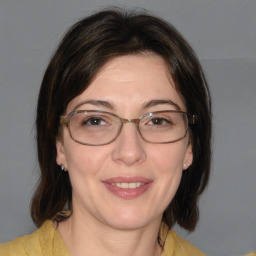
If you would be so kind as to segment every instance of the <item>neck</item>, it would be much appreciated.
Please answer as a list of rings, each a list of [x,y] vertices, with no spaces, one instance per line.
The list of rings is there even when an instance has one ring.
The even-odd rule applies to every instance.
[[[96,220],[90,220],[87,218],[82,217],[77,214],[73,213],[71,217],[64,222],[59,224],[58,229],[60,234],[70,253],[74,256],[115,256],[139,256],[143,255],[152,256],[161,256],[162,249],[158,242],[158,234],[161,220],[158,219],[146,226],[131,230],[127,230],[117,229]]]

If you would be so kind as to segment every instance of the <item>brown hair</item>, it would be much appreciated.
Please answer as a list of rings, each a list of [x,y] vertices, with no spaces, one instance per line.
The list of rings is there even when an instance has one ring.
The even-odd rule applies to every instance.
[[[68,172],[61,172],[59,167],[56,163],[56,140],[59,135],[59,117],[64,113],[69,102],[85,90],[102,66],[113,57],[130,54],[137,54],[148,51],[161,56],[166,62],[177,89],[184,99],[188,113],[197,114],[197,122],[189,128],[192,139],[193,153],[193,164],[184,173],[178,190],[173,200],[164,212],[163,219],[171,228],[175,223],[190,231],[195,228],[199,214],[197,204],[199,196],[204,190],[207,184],[209,176],[211,155],[211,104],[208,86],[198,59],[190,46],[174,27],[161,19],[150,15],[145,12],[127,11],[116,9],[101,11],[79,21],[69,29],[59,45],[48,66],[43,79],[38,100],[36,125],[37,129],[37,141],[38,159],[41,171],[41,175],[31,203],[31,215],[36,225],[40,226],[46,219],[51,219],[66,207],[71,210],[72,190]],[[62,220],[61,214],[57,219]]]

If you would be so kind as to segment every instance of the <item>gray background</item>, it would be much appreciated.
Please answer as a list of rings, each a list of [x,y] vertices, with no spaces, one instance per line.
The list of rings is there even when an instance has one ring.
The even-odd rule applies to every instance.
[[[29,203],[38,175],[38,169],[35,152],[34,131],[35,106],[41,79],[49,59],[59,40],[66,29],[80,18],[106,5],[114,5],[124,7],[143,7],[171,22],[189,41],[197,53],[206,72],[213,98],[214,126],[213,161],[212,176],[208,188],[200,202],[201,216],[197,230],[191,235],[177,228],[178,232],[209,255],[218,256],[240,255],[256,249],[256,115],[256,0],[131,0],[127,1],[77,0],[0,0],[0,192],[0,243],[33,231],[35,228],[29,216]]]

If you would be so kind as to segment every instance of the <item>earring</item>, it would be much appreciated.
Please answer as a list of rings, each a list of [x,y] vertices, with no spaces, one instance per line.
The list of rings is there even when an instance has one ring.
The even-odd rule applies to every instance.
[[[189,165],[188,165],[184,163],[183,166],[185,169],[189,168]]]
[[[60,167],[62,171],[65,171],[64,165],[62,164],[60,164]]]

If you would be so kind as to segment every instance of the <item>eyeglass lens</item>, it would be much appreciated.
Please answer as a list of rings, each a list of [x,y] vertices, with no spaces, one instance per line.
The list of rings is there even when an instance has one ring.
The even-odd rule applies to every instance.
[[[70,117],[69,124],[69,129],[71,137],[76,141],[83,144],[92,145],[102,145],[107,144],[114,140],[118,136],[123,124],[122,119],[108,112],[90,112],[84,111],[82,112],[77,112]],[[163,111],[161,112],[155,112],[147,114],[139,118],[138,127],[139,132],[143,139],[149,142],[156,143],[165,143],[177,141],[186,135],[188,123],[186,113],[167,111]]]

